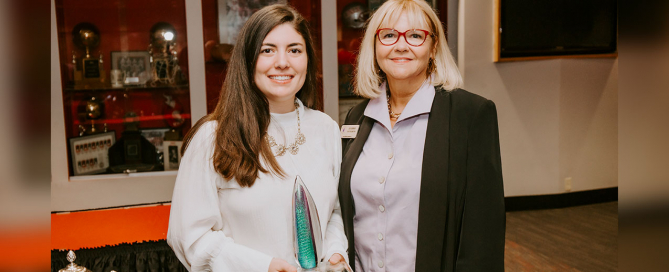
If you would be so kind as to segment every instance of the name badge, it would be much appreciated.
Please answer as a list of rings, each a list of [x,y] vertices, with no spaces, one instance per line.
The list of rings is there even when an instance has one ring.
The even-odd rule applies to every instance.
[[[341,129],[341,138],[355,138],[357,134],[359,127],[359,125],[343,125]]]

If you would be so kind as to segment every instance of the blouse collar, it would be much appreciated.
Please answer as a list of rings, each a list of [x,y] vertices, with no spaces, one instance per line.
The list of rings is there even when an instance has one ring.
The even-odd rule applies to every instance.
[[[416,93],[413,96],[403,110],[396,123],[409,118],[426,113],[430,113],[435,93],[435,89],[431,82],[432,77],[428,77],[423,83]],[[387,81],[380,85],[380,91],[381,95],[371,100],[365,110],[364,115],[373,119],[390,129],[390,120],[387,103]]]

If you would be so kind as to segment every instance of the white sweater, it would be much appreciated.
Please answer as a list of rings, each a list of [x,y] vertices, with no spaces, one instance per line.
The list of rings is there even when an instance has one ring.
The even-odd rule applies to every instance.
[[[318,210],[324,241],[321,257],[326,261],[335,253],[341,254],[347,260],[347,241],[344,232],[337,192],[341,159],[341,143],[338,125],[328,116],[321,112],[306,108],[299,102],[301,129],[306,138],[297,155],[287,153],[275,158],[288,176],[282,179],[270,174],[259,173],[259,177],[252,187],[241,188],[234,179],[228,181],[215,171],[212,160],[216,122],[212,121],[203,124],[193,138],[181,161],[173,194],[167,241],[186,268],[190,271],[266,272],[273,257],[283,259],[297,267],[293,250],[292,193],[295,176],[300,175],[311,194]],[[297,132],[297,117],[294,111],[286,114],[272,114],[269,131],[278,144],[291,144]]]

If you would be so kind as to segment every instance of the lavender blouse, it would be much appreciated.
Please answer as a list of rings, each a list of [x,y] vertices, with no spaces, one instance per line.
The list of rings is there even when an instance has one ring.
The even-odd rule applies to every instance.
[[[370,101],[365,110],[364,115],[376,120],[352,173],[351,180],[351,189],[355,205],[354,229],[356,256],[356,271],[401,272],[414,271],[415,267],[419,202],[423,153],[429,114],[436,91],[428,78],[411,99],[396,122],[395,126],[391,128],[387,105],[386,95],[382,95]],[[381,91],[385,94],[387,84],[382,84]]]

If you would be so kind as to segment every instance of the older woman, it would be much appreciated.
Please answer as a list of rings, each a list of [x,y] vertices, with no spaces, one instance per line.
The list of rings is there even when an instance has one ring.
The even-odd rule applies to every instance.
[[[356,271],[487,271],[503,271],[505,216],[497,118],[495,104],[491,101],[461,89],[462,79],[448,49],[442,25],[434,11],[423,0],[391,0],[384,3],[371,17],[362,42],[355,79],[355,92],[369,99],[351,109],[343,126],[343,158],[339,191],[345,230],[348,237],[349,257]]]
[[[293,241],[292,193],[295,177],[301,176],[313,197],[319,215],[323,237],[323,248],[317,249],[321,256],[332,264],[345,263],[346,243],[337,195],[338,178],[341,159],[341,145],[338,125],[330,117],[316,110],[318,101],[316,54],[306,21],[299,13],[285,5],[272,5],[258,11],[252,15],[241,30],[229,64],[224,90],[214,112],[197,122],[185,137],[184,154],[176,180],[172,202],[167,240],[179,259],[189,271],[246,272],[297,272]]]

